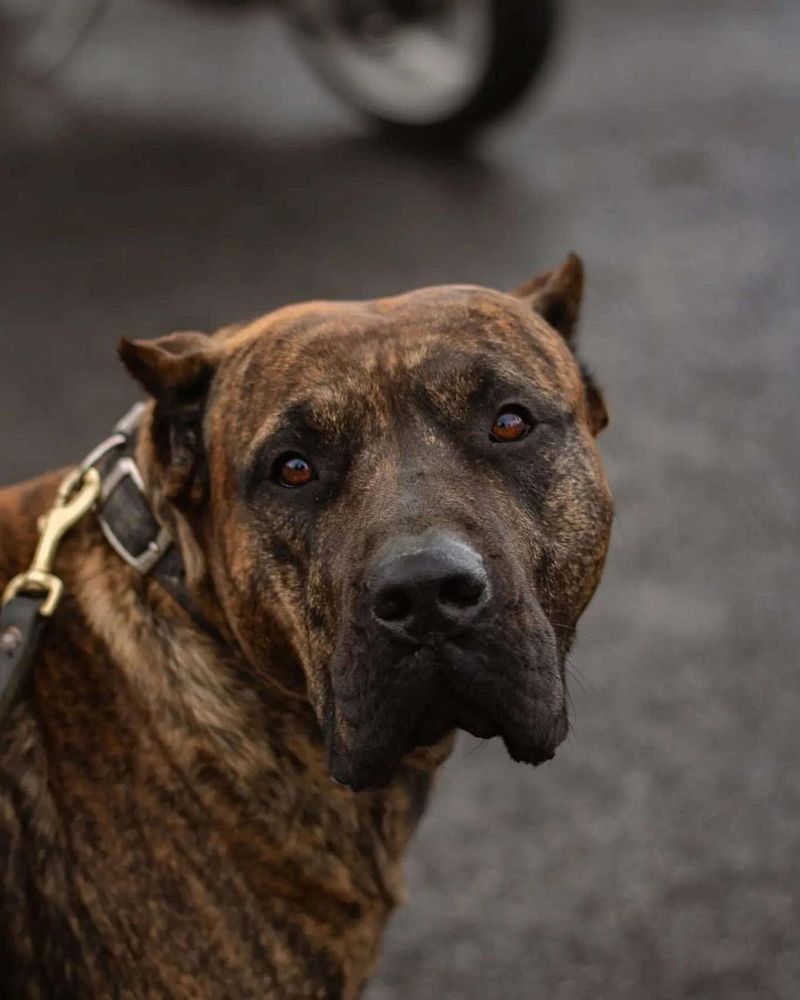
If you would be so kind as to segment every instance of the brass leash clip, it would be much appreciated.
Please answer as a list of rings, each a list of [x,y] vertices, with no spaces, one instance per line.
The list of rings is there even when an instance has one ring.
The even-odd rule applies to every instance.
[[[95,468],[84,465],[69,473],[60,485],[52,509],[40,518],[39,527],[40,536],[30,568],[12,579],[6,587],[0,604],[4,605],[21,592],[46,595],[39,611],[40,616],[49,617],[55,611],[63,591],[63,583],[59,577],[53,574],[52,569],[61,539],[92,507],[100,493],[101,483],[100,475]]]

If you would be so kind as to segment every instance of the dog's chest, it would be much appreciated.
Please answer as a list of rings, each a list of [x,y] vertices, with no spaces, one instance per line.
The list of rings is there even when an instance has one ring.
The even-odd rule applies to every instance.
[[[25,731],[9,737],[17,748],[5,762],[23,789],[12,809],[10,869],[20,877],[6,894],[6,925],[15,927],[16,966],[28,951],[31,969],[64,983],[75,982],[78,994],[102,995],[112,982],[133,996],[216,996],[353,997],[374,960],[384,922],[399,893],[397,862],[411,828],[411,794],[402,782],[392,793],[356,797],[302,771],[301,763],[280,759],[280,746],[269,746],[275,768],[292,780],[277,782],[273,773],[247,788],[201,745],[182,739],[185,758],[179,767],[156,737],[130,714],[117,712],[113,697],[93,706],[89,718],[73,703],[71,726],[59,725],[55,711],[48,713],[51,729],[44,732],[28,717],[18,724]],[[35,899],[31,920],[20,919],[30,895]]]

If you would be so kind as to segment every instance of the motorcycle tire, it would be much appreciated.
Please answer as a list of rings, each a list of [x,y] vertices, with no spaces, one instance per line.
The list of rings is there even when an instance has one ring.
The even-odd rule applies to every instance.
[[[414,31],[419,40],[426,40],[423,31],[428,31],[430,93],[426,95],[425,63],[417,58],[417,66],[392,66],[392,32],[377,41],[355,37],[341,18],[341,10],[350,8],[347,0],[293,0],[289,5],[294,15],[291,20],[299,47],[315,74],[331,90],[393,136],[420,143],[463,140],[513,109],[524,97],[541,74],[556,33],[557,0],[450,0],[451,15],[462,17],[468,8],[481,16],[481,37],[459,80],[438,96],[433,92],[436,81],[432,26],[405,23],[395,31],[398,38]],[[357,8],[397,8],[405,0],[348,0]],[[398,83],[393,94],[393,79]]]

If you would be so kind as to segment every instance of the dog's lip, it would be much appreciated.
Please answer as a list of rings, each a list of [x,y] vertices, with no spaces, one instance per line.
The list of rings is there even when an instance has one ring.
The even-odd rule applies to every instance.
[[[406,754],[403,759],[417,770],[429,771],[439,766],[449,755],[452,749],[457,727],[452,726],[440,740],[428,745],[415,747]]]
[[[479,739],[489,739],[505,736],[505,726],[490,705],[481,702],[469,694],[468,685],[458,683],[458,676],[462,671],[469,672],[469,650],[464,648],[456,636],[447,637],[433,636],[426,642],[416,648],[432,651],[437,659],[436,667],[441,673],[442,690],[448,699],[443,705],[440,701],[422,711],[409,737],[409,749],[431,745],[441,739],[448,731],[460,729]]]
[[[434,745],[442,740],[447,733],[460,729],[478,738],[490,739],[502,734],[502,728],[498,722],[485,708],[471,701],[452,688],[448,693],[450,698],[444,706],[438,703],[422,714],[412,732],[409,741],[410,750]]]
[[[492,739],[502,734],[502,729],[495,719],[488,713],[470,708],[466,716],[462,712],[458,719],[458,727],[473,736],[480,739]]]
[[[457,727],[480,739],[501,738],[509,755],[513,760],[537,766],[553,758],[558,747],[566,736],[568,724],[564,715],[563,725],[557,721],[552,723],[553,731],[541,742],[531,733],[528,739],[528,732],[510,724],[502,715],[502,704],[491,699],[479,701],[469,690],[465,690],[454,682],[459,668],[457,664],[450,664],[450,677],[448,685],[457,708]],[[458,657],[468,657],[468,653],[458,643],[446,643],[447,648]]]
[[[476,635],[473,643],[464,643],[463,637],[431,637],[409,654],[392,657],[384,666],[391,666],[398,676],[408,669],[410,678],[436,678],[429,688],[423,684],[416,697],[405,701],[405,708],[396,718],[405,737],[399,731],[390,739],[385,725],[376,727],[377,717],[361,719],[359,713],[350,722],[360,737],[350,748],[336,741],[328,746],[329,772],[333,780],[356,791],[384,788],[391,782],[402,760],[419,749],[434,745],[448,733],[460,729],[479,739],[501,738],[511,758],[535,765],[550,759],[566,734],[567,725],[562,726],[551,713],[553,706],[547,697],[542,698],[536,688],[526,687],[522,680],[528,669],[548,669],[545,663],[521,661],[519,677],[514,671],[495,669],[492,656],[493,648],[483,635]]]
[[[478,738],[489,739],[501,734],[502,728],[499,722],[488,708],[475,702],[469,696],[453,689],[452,696],[453,725],[458,728]]]
[[[514,761],[529,764],[534,767],[553,759],[555,756],[558,744],[551,747],[543,748],[539,747],[531,748],[524,748],[519,744],[502,736],[504,744],[509,755]]]
[[[351,769],[349,774],[345,777],[337,777],[334,773],[333,765],[329,763],[328,773],[333,783],[338,786],[356,792],[362,792],[379,791],[386,788],[391,782],[396,773],[403,755],[400,751],[394,760],[385,764],[381,770],[367,770],[365,778],[364,773],[364,768]]]

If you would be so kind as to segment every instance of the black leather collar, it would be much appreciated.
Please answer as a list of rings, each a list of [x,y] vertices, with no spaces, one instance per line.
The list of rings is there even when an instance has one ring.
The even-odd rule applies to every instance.
[[[135,450],[144,404],[138,402],[115,426],[111,436],[99,445],[85,460],[84,466],[93,465],[98,469],[102,482],[100,497],[96,506],[96,516],[105,537],[116,553],[130,566],[144,575],[151,575],[180,605],[196,618],[185,590],[185,572],[181,554],[168,530],[156,520],[146,496],[140,471],[135,461]]]

